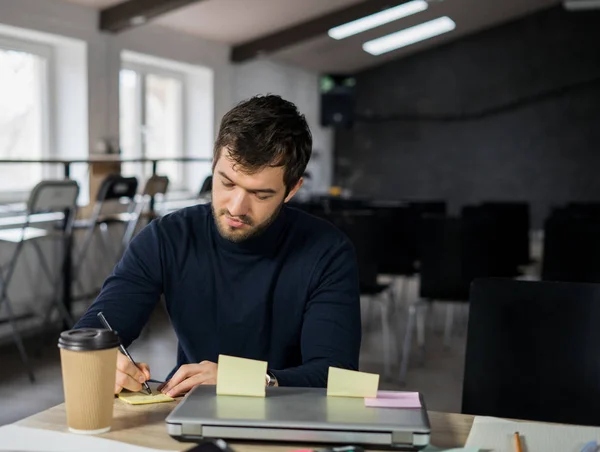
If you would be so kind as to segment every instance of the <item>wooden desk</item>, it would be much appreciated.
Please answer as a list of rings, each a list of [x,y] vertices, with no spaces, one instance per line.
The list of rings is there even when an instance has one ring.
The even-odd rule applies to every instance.
[[[115,403],[113,427],[110,432],[100,436],[105,438],[151,448],[183,451],[189,449],[193,444],[179,442],[168,436],[164,420],[178,402],[164,403],[149,405],[129,405],[116,398]],[[473,422],[474,416],[467,415],[433,412],[429,413],[432,430],[431,444],[440,447],[462,447],[465,443]],[[24,426],[59,431],[67,431],[66,424],[66,415],[64,405],[59,405],[50,409],[27,418],[16,424]],[[301,449],[300,445],[246,444],[238,442],[231,442],[233,448],[238,452],[285,452],[296,449]]]

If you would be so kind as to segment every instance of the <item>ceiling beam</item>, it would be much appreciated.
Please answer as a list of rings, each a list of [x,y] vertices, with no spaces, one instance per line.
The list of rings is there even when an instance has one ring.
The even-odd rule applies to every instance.
[[[115,33],[121,32],[133,27],[141,25],[161,15],[179,8],[185,6],[195,3],[202,0],[128,0],[101,10],[99,19],[100,23],[100,30]]]
[[[407,2],[409,0],[365,0],[361,2],[332,12],[288,28],[233,47],[231,54],[231,62],[241,62],[263,54],[267,54],[318,36],[326,33],[329,29],[391,7]]]

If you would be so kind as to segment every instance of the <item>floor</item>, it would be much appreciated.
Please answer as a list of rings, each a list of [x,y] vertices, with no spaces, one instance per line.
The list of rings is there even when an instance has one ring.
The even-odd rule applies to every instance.
[[[396,389],[417,390],[423,393],[429,409],[459,413],[461,405],[461,391],[465,346],[466,306],[460,306],[459,315],[455,317],[455,332],[450,349],[445,349],[442,345],[441,328],[445,311],[443,305],[434,306],[427,323],[429,328],[426,337],[427,351],[422,364],[416,349],[412,352],[406,385],[400,385],[397,376],[381,380],[380,389]],[[63,396],[59,352],[55,342],[58,332],[41,339],[33,338],[26,341],[27,350],[32,354],[37,382],[30,384],[15,347],[11,344],[0,349],[0,425],[13,422],[63,402]],[[176,338],[164,311],[158,308],[142,335],[129,349],[136,360],[149,363],[153,377],[159,379],[164,378],[175,364]],[[370,321],[365,321],[360,367],[364,371],[383,374],[382,347],[378,327],[381,320],[375,317]],[[406,314],[405,304],[400,306],[392,320],[393,324],[398,326],[396,344],[400,345],[403,337]],[[407,300],[415,300],[418,283],[413,280],[409,285]],[[393,375],[398,375],[399,347],[393,352],[398,362],[393,369]],[[370,301],[364,299],[364,307]]]

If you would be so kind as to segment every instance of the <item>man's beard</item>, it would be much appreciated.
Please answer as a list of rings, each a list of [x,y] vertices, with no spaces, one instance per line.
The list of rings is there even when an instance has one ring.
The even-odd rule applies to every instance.
[[[213,217],[219,233],[222,237],[234,243],[238,243],[260,235],[273,223],[279,214],[282,208],[284,203],[281,202],[270,217],[260,224],[255,226],[253,220],[249,217],[244,215],[236,217],[232,216],[227,209],[220,209],[217,214],[214,204],[211,205]],[[248,226],[240,230],[222,223],[222,216],[227,216],[243,223]]]

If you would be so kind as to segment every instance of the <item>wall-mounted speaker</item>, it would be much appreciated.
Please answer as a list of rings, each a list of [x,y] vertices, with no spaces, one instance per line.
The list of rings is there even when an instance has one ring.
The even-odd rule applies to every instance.
[[[356,100],[356,81],[354,77],[346,75],[335,75],[331,74],[322,76],[320,80],[321,104],[321,125],[344,128],[348,128],[352,127],[354,120],[354,112]]]

